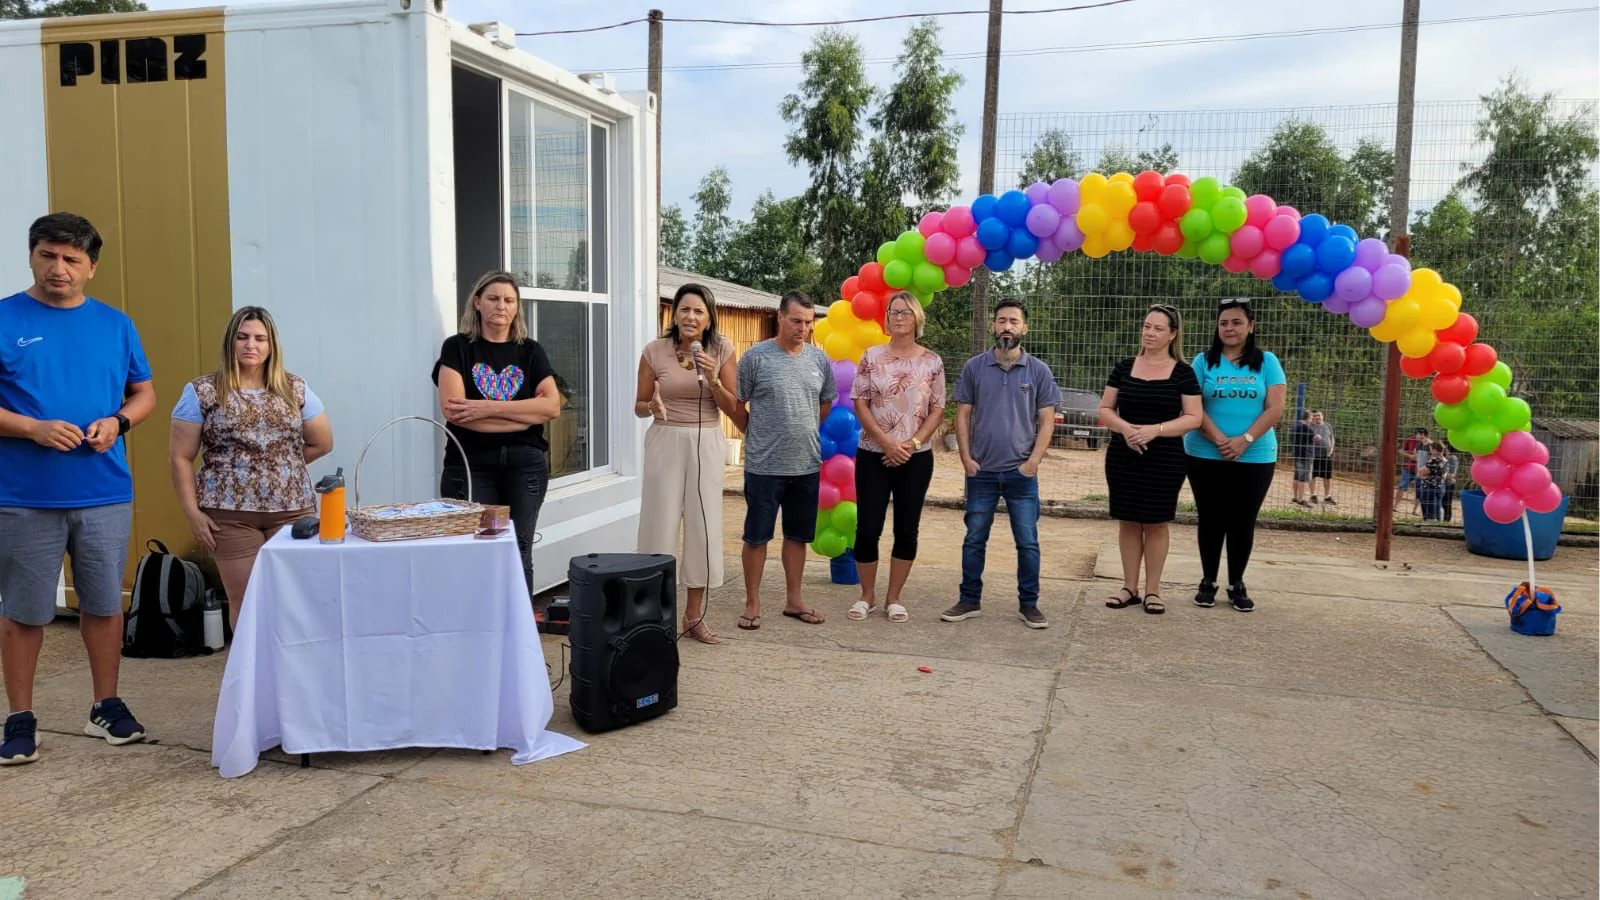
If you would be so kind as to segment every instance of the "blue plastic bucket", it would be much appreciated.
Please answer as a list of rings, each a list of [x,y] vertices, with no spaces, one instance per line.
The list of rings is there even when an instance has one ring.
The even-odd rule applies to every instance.
[[[1531,588],[1525,581],[1505,597],[1505,606],[1510,616],[1510,629],[1517,633],[1530,636],[1550,636],[1556,632],[1556,617],[1562,611],[1559,603],[1547,588]]]
[[[1483,511],[1485,495],[1481,490],[1472,489],[1461,492],[1459,496],[1466,545],[1469,553],[1497,558],[1527,560],[1527,547],[1521,520],[1506,524],[1499,524],[1489,519]],[[1548,513],[1527,512],[1532,535],[1534,559],[1546,560],[1554,556],[1569,500],[1564,495],[1558,509]]]

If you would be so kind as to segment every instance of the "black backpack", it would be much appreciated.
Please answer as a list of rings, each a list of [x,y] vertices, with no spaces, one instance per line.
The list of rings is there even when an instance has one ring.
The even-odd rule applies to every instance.
[[[141,558],[136,569],[130,611],[125,620],[123,656],[139,658],[176,658],[210,653],[204,642],[204,579],[198,564],[172,554],[159,540],[147,541],[148,553]]]

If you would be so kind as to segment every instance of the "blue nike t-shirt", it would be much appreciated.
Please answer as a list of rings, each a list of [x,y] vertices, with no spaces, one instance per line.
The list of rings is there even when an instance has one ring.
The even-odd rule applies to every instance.
[[[1266,351],[1260,371],[1253,371],[1221,356],[1216,367],[1209,367],[1204,352],[1195,357],[1191,366],[1200,384],[1204,412],[1225,435],[1233,436],[1242,435],[1265,410],[1268,387],[1286,384],[1286,375],[1277,356]],[[1275,429],[1270,429],[1249,446],[1237,461],[1249,463],[1272,463],[1277,461],[1277,441]],[[1214,444],[1197,429],[1184,435],[1185,450],[1190,456],[1218,460],[1224,459]]]
[[[94,421],[114,415],[123,406],[127,386],[151,380],[151,371],[136,330],[128,315],[91,298],[75,308],[63,309],[43,304],[24,292],[0,300],[0,408],[35,419],[67,421],[85,432]],[[124,439],[119,439],[107,452],[97,454],[86,441],[69,453],[43,447],[26,438],[0,437],[0,506],[71,509],[132,502],[133,492]]]

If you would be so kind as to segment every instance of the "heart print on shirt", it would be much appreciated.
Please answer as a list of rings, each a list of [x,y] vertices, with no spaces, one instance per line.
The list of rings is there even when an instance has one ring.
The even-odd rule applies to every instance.
[[[523,386],[525,375],[519,366],[512,365],[496,373],[492,367],[483,363],[476,363],[472,369],[472,376],[475,386],[486,399],[501,401],[513,400]]]

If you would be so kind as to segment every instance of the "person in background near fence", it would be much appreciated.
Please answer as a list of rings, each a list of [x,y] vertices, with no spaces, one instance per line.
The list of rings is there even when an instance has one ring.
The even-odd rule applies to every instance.
[[[1401,450],[1401,469],[1394,499],[1395,512],[1399,513],[1402,502],[1407,492],[1417,480],[1417,474],[1419,462],[1418,455],[1419,451],[1425,454],[1429,436],[1428,429],[1418,427],[1412,435],[1404,441]],[[1414,498],[1412,514],[1417,512],[1417,503]]]
[[[186,384],[172,413],[168,468],[194,539],[216,558],[229,604],[230,627],[236,627],[251,572],[260,549],[281,527],[315,511],[308,464],[332,452],[333,432],[322,402],[300,377],[286,372],[274,320],[264,308],[249,306],[236,311],[225,329],[218,370]],[[203,453],[203,462],[197,474],[194,460]]]
[[[672,306],[672,322],[664,336],[647,344],[639,362],[634,415],[653,420],[645,436],[644,451],[649,463],[643,483],[637,542],[637,552],[669,554],[678,558],[678,581],[686,590],[684,631],[702,643],[719,644],[722,639],[703,622],[705,591],[724,584],[722,541],[722,494],[727,444],[721,418],[726,413],[742,431],[746,423],[736,401],[735,347],[719,330],[714,295],[705,285],[687,283],[676,291]]]
[[[999,499],[1004,498],[1016,548],[1019,616],[1029,628],[1048,628],[1048,621],[1038,607],[1040,558],[1038,527],[1040,508],[1037,473],[1053,433],[1054,412],[1063,400],[1048,365],[1022,350],[1021,342],[1027,333],[1026,310],[1018,299],[1002,299],[994,309],[992,327],[996,348],[967,360],[956,384],[958,446],[965,473],[965,535],[962,552],[962,578],[958,603],[940,615],[943,621],[958,622],[981,615],[982,577],[986,560],[986,547]]]
[[[554,371],[543,347],[528,334],[517,281],[509,272],[492,271],[478,278],[462,317],[458,333],[444,340],[432,374],[448,430],[463,445],[465,460],[453,441],[446,441],[440,491],[445,498],[468,499],[470,477],[470,499],[477,503],[509,506],[530,598],[534,586],[531,551],[549,478],[548,447],[544,424],[561,416],[561,400]]]
[[[862,429],[857,452],[856,479],[858,522],[855,552],[862,594],[846,614],[852,620],[865,619],[876,604],[875,589],[879,558],[879,543],[891,498],[894,506],[893,541],[885,609],[889,622],[906,622],[909,616],[901,595],[917,553],[920,517],[935,465],[930,440],[942,423],[946,390],[942,357],[917,343],[925,331],[925,313],[912,293],[903,290],[889,297],[886,315],[890,343],[865,350],[850,394]]]
[[[760,587],[769,545],[781,510],[783,538],[781,555],[785,578],[786,604],[782,614],[808,624],[821,624],[825,617],[803,603],[801,584],[807,545],[815,539],[821,455],[819,426],[837,395],[831,365],[822,350],[810,343],[814,319],[812,303],[804,292],[789,291],[779,300],[777,337],[755,344],[737,363],[737,421],[746,421],[744,484],[746,512],[742,538],[742,564],[746,595],[745,608],[736,625],[743,630],[760,629]]]
[[[1432,441],[1426,447],[1426,456],[1418,450],[1417,495],[1424,521],[1443,521],[1442,504],[1447,463],[1444,457],[1444,449],[1438,441]]]
[[[1447,440],[1440,443],[1444,463],[1443,468],[1443,490],[1441,499],[1442,509],[1442,521],[1447,522],[1453,521],[1453,507],[1458,488],[1457,484],[1459,468],[1459,458]]]
[[[74,590],[78,598],[79,630],[88,655],[94,701],[84,731],[116,746],[142,740],[146,732],[117,694],[123,634],[123,574],[131,532],[133,487],[123,436],[151,413],[157,399],[137,328],[125,313],[85,295],[86,283],[94,277],[103,240],[91,223],[78,215],[59,213],[36,219],[28,230],[28,250],[33,286],[0,301],[0,660],[10,712],[0,739],[0,764],[29,763],[38,757],[37,721],[33,711],[33,683],[46,625],[54,619],[62,560],[70,550]]]
[[[1207,608],[1215,606],[1221,555],[1226,543],[1228,559],[1228,596],[1235,609],[1247,613],[1256,607],[1245,586],[1244,576],[1252,550],[1257,516],[1274,476],[1278,454],[1275,427],[1285,408],[1286,376],[1277,356],[1259,348],[1256,337],[1256,317],[1248,298],[1229,298],[1220,302],[1216,328],[1210,347],[1191,362],[1201,387],[1204,416],[1201,427],[1185,436],[1189,478],[1198,513],[1197,533],[1203,576],[1193,602]]]
[[[1309,509],[1312,504],[1305,499],[1311,484],[1313,464],[1312,451],[1312,412],[1302,409],[1290,431],[1290,450],[1293,463],[1292,503]]]
[[[1118,362],[1110,373],[1100,404],[1101,419],[1113,435],[1105,459],[1105,475],[1109,489],[1111,517],[1119,522],[1119,544],[1125,585],[1105,603],[1116,609],[1142,603],[1146,614],[1165,613],[1160,587],[1178,495],[1186,475],[1186,461],[1181,437],[1201,424],[1202,410],[1199,386],[1191,366],[1182,361],[1181,318],[1175,306],[1155,304],[1143,319],[1139,355]],[[1146,573],[1145,591],[1141,598],[1138,584],[1141,560]]]
[[[1332,494],[1332,460],[1335,444],[1332,427],[1326,422],[1324,413],[1319,410],[1311,414],[1311,439],[1312,443],[1311,466],[1311,491],[1310,504],[1318,504],[1317,486],[1316,482],[1320,479],[1323,487],[1322,502],[1328,505],[1338,506]]]

